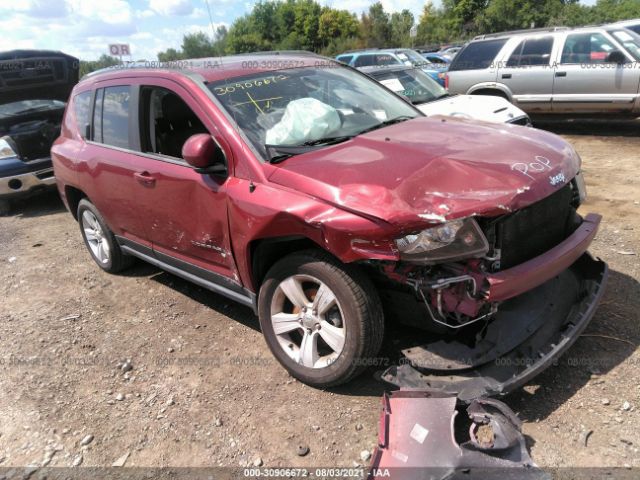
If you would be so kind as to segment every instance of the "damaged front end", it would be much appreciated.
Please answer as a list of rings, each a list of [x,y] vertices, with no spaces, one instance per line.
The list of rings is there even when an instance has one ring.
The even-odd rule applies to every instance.
[[[583,218],[576,213],[579,193],[575,184],[568,184],[556,193],[526,208],[498,218],[480,218],[445,224],[451,231],[430,232],[427,239],[411,238],[398,242],[399,250],[404,254],[402,262],[383,264],[381,268],[386,279],[412,293],[422,313],[422,327],[431,330],[427,340],[413,339],[402,348],[403,360],[383,373],[383,379],[397,386],[427,389],[468,401],[481,397],[505,394],[529,380],[551,364],[573,343],[589,322],[602,295],[607,276],[607,264],[591,257],[587,250],[596,233],[601,217],[592,213]],[[436,248],[433,254],[421,256],[404,245],[422,243],[424,249],[434,244],[448,245],[448,250]],[[437,256],[440,250],[448,257],[447,261]],[[455,258],[464,252],[467,258]]]
[[[455,397],[440,396],[420,390],[403,389],[383,396],[377,448],[373,455],[369,478],[420,479],[485,479],[489,478],[510,479],[546,479],[551,477],[535,466],[527,451],[525,439],[521,432],[521,423],[510,409],[503,403],[493,399],[479,399],[464,407],[456,403]]]

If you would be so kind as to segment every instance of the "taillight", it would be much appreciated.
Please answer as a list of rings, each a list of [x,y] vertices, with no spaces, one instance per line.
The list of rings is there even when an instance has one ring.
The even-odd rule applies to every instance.
[[[444,79],[444,83],[445,89],[448,89],[449,87],[449,78],[448,74],[445,74]]]

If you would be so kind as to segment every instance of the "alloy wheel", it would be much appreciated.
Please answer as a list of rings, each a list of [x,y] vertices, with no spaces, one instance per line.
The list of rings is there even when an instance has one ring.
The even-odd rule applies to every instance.
[[[281,347],[291,359],[303,366],[310,368],[326,368],[338,358],[344,348],[346,333],[343,311],[334,292],[324,283],[313,276],[298,274],[284,279],[277,287],[271,302],[271,320],[274,332]]]

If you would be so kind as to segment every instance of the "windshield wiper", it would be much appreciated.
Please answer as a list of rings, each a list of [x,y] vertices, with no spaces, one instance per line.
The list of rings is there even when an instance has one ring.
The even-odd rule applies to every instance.
[[[381,128],[388,126],[415,118],[411,116],[400,116],[384,121],[378,124],[360,131],[357,135],[361,135]]]
[[[299,146],[309,146],[326,145],[330,145],[338,143],[349,140],[349,139],[353,138],[353,135],[345,135],[341,136],[328,137],[307,141]]]
[[[298,145],[265,145],[269,158],[269,163],[278,163],[284,161],[292,156],[304,153],[316,146],[332,145],[338,143],[351,139],[354,135],[345,135],[341,136],[328,137],[312,140],[310,140]]]

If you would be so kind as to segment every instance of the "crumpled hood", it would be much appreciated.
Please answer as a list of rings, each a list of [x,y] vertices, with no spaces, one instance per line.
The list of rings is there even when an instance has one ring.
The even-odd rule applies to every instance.
[[[526,117],[526,113],[505,99],[497,96],[473,95],[457,95],[418,105],[415,106],[425,114],[429,116],[436,115],[445,115],[466,118],[471,118],[483,121],[502,123],[507,123],[517,118]]]
[[[57,51],[35,50],[15,50],[11,51],[0,52],[0,105],[25,100],[48,99],[66,102],[74,85],[78,82],[79,70],[79,59]]]
[[[415,224],[438,223],[446,220],[474,215],[496,216],[525,207],[555,192],[572,179],[579,170],[579,158],[572,147],[558,136],[532,128],[485,123],[436,116],[428,118],[421,117],[358,136],[348,141],[293,157],[278,165],[268,180],[308,194],[353,212],[380,219],[404,229]]]

